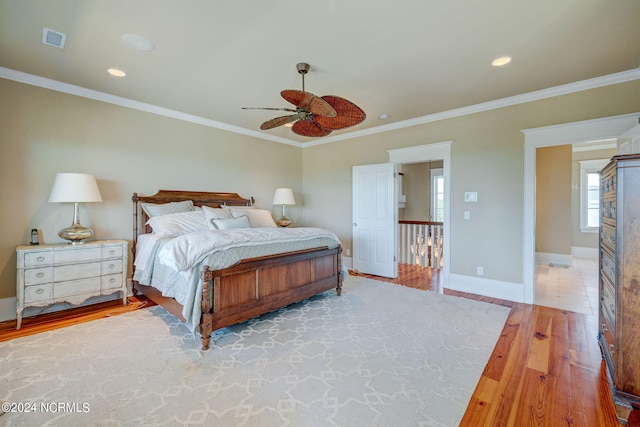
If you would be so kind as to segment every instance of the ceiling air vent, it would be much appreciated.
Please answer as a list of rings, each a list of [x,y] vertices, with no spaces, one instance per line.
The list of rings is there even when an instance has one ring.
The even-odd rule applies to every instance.
[[[45,27],[43,27],[42,42],[48,45],[63,49],[65,44],[66,39],[66,35],[62,33],[53,30]]]

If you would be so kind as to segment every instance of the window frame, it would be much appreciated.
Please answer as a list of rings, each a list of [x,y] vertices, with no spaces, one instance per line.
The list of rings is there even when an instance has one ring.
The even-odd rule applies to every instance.
[[[608,164],[609,160],[607,159],[597,159],[593,160],[587,160],[579,161],[580,169],[580,231],[584,233],[599,233],[599,224],[596,226],[588,226],[588,174],[595,173],[600,173],[601,169]],[[600,185],[598,185],[598,191],[600,191]]]
[[[435,168],[430,170],[430,177],[431,199],[431,221],[438,222],[445,222],[443,221],[437,221],[437,199],[438,195],[437,188],[437,178],[441,177],[444,183],[444,168]],[[443,196],[442,215],[444,219],[444,198],[446,194],[443,187],[443,192],[441,193]]]

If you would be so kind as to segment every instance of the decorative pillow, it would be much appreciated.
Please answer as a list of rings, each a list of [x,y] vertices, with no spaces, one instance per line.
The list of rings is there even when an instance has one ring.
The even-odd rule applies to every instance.
[[[177,213],[184,212],[194,211],[193,201],[187,200],[188,201],[172,202],[163,204],[141,203],[141,207],[148,216],[150,218],[157,216]]]
[[[207,206],[202,206],[206,219],[209,228],[213,230],[217,229],[215,225],[212,222],[213,219],[229,219],[233,218],[230,213],[228,208],[224,207],[220,208],[214,208]]]
[[[235,218],[246,215],[248,218],[252,228],[276,228],[277,226],[273,219],[270,211],[264,209],[250,208],[240,208],[232,207],[230,209],[231,215]]]
[[[210,230],[206,218],[202,210],[184,212],[154,216],[146,223],[151,226],[154,234],[170,237],[175,237],[184,234],[197,231]]]
[[[241,216],[236,218],[220,219],[211,219],[211,222],[216,229],[223,230],[232,229],[247,228],[251,228],[251,225],[247,216]]]

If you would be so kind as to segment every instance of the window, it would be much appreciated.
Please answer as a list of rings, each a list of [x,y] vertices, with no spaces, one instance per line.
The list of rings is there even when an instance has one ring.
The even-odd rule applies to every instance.
[[[580,161],[580,173],[581,177],[580,192],[580,228],[582,232],[589,233],[597,233],[599,225],[600,170],[609,162],[605,158],[598,160],[594,160]]]
[[[431,172],[431,192],[432,196],[431,211],[431,221],[440,222],[444,222],[444,180],[443,169],[433,169]]]

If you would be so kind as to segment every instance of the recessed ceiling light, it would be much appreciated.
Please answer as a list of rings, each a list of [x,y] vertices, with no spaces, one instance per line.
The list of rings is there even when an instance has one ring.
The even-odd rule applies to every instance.
[[[115,77],[125,77],[126,75],[126,73],[122,70],[114,68],[109,68],[107,71],[109,74]]]
[[[389,115],[385,113],[383,113],[379,115],[379,119],[381,120],[385,120],[389,118]]]
[[[498,67],[503,66],[511,62],[512,58],[508,56],[503,56],[493,60],[491,64],[495,67]]]
[[[126,34],[122,36],[123,42],[129,46],[135,49],[142,51],[151,51],[155,50],[155,46],[153,42],[146,38],[139,35],[133,34]]]

